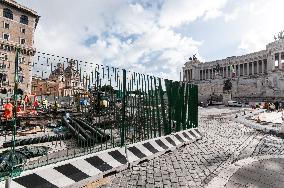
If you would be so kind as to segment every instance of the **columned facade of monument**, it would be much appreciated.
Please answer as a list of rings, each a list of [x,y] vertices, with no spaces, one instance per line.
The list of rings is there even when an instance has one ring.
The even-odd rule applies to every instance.
[[[266,49],[256,52],[239,56],[228,57],[225,59],[208,62],[201,62],[195,58],[190,58],[190,61],[186,62],[183,68],[183,80],[189,82],[199,85],[199,101],[207,101],[213,90],[215,94],[224,94],[223,89],[224,81],[229,79],[232,83],[232,89],[231,94],[236,100],[249,101],[256,100],[254,101],[275,100],[284,100],[284,84],[279,81],[284,79],[284,36],[266,45]]]

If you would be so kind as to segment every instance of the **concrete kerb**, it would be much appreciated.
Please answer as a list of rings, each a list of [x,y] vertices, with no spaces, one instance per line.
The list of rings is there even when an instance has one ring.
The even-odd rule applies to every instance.
[[[168,151],[172,151],[182,146],[193,142],[203,137],[197,128],[193,128],[168,135],[125,146],[121,148],[118,147],[71,159],[59,162],[58,163],[40,167],[36,169],[24,171],[21,176],[13,179],[11,184],[13,188],[34,187],[42,185],[57,187],[81,187],[102,177],[110,173],[117,171],[121,171],[144,160],[149,160],[162,154]],[[4,188],[4,184],[0,184],[0,188]]]
[[[192,143],[193,142],[202,137],[201,133],[195,128],[196,129],[191,129],[174,133],[170,135],[164,136],[133,144],[127,146],[127,155],[128,161],[130,165],[131,166],[135,165],[145,160],[149,160],[162,154],[168,151],[172,151],[186,144]]]
[[[214,178],[207,184],[206,188],[217,188],[215,187],[221,188],[225,187],[225,186],[231,177],[240,169],[245,166],[257,161],[271,159],[284,159],[284,156],[274,155],[263,155],[265,156],[261,156],[251,157],[237,161],[236,162],[232,164],[224,170],[222,171]]]

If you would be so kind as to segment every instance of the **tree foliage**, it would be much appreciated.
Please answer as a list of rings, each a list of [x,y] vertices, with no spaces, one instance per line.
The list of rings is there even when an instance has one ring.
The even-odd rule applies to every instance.
[[[228,79],[224,81],[224,83],[223,90],[226,91],[227,91],[232,89],[232,84],[230,80],[231,79]]]

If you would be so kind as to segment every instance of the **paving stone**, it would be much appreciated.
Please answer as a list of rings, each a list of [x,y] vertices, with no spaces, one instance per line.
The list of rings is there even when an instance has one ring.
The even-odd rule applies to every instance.
[[[178,183],[178,178],[172,178],[169,180],[173,183]]]
[[[154,186],[158,188],[163,188],[163,183],[161,182],[155,182]]]
[[[145,187],[148,188],[154,188],[155,187],[154,184],[151,184],[147,183]]]
[[[118,187],[122,185],[126,187],[135,184],[139,185],[144,183],[144,187],[151,187],[162,184],[163,186],[176,187],[186,186],[191,187],[203,187],[215,177],[223,170],[227,168],[231,163],[244,157],[266,155],[277,155],[284,154],[284,141],[272,136],[266,136],[246,127],[239,123],[233,121],[236,113],[239,109],[231,109],[205,108],[199,111],[199,130],[204,133],[202,139],[187,145],[176,150],[162,155],[146,162],[137,165],[124,171],[117,173],[120,175],[113,175],[109,177],[111,182],[110,187]],[[231,184],[235,186],[239,185],[240,187],[245,186],[251,182],[245,180],[239,184],[236,179],[232,179]],[[272,168],[275,173],[281,173],[282,169]],[[281,175],[275,175],[275,179],[283,176]],[[246,142],[247,138],[252,141]],[[230,115],[224,115],[221,113],[228,114]],[[259,138],[255,136],[260,135]],[[126,180],[124,181],[117,181],[119,180]]]

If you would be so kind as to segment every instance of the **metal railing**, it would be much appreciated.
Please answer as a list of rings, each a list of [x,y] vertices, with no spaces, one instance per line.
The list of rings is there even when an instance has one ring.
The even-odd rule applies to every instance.
[[[122,147],[126,145],[158,137],[198,126],[197,106],[198,102],[197,96],[197,86],[189,83],[174,81],[110,66],[96,64],[38,52],[34,57],[32,62],[22,62],[20,66],[25,66],[31,70],[33,78],[31,87],[33,96],[29,95],[29,101],[25,100],[25,94],[17,97],[22,112],[18,112],[17,118],[21,120],[17,127],[15,146],[43,146],[50,147],[49,152],[42,156],[28,158],[23,166],[24,170],[34,168],[83,155],[115,147]],[[2,123],[3,133],[11,134],[11,130]],[[7,147],[11,146],[7,140],[3,145]]]

